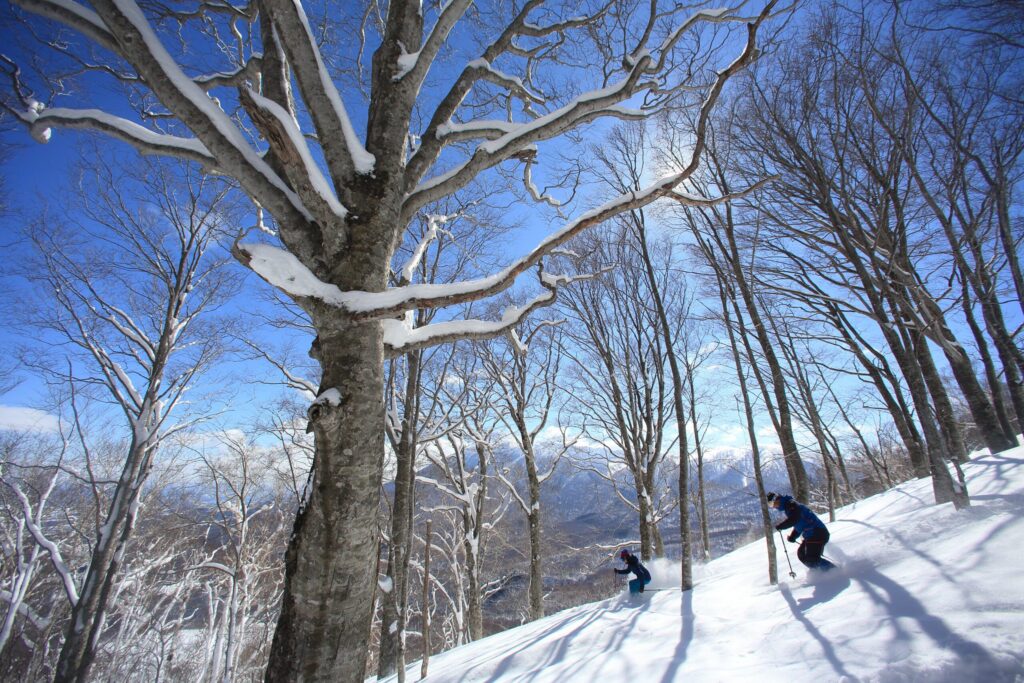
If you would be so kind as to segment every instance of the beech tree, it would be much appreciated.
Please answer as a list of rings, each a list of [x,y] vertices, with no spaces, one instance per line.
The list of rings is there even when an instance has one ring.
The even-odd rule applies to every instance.
[[[418,454],[431,442],[444,436],[444,430],[453,426],[446,418],[458,403],[443,390],[448,368],[456,356],[454,345],[431,349],[415,349],[389,360],[386,367],[386,435],[395,459],[394,492],[390,509],[391,523],[387,541],[388,559],[385,572],[393,588],[381,594],[381,621],[389,627],[381,629],[378,674],[381,678],[396,672],[399,683],[404,681],[405,634],[409,586],[408,581],[414,530],[416,462]],[[442,213],[428,213],[406,233],[405,243],[396,255],[405,258],[404,266],[392,274],[394,284],[405,286],[412,283],[437,284],[466,278],[477,263],[486,258],[486,243],[496,237],[494,229],[501,226],[501,219],[486,212],[482,197],[466,197],[464,201]],[[418,328],[430,323],[438,312],[436,308],[415,311],[413,325]]]
[[[384,356],[457,339],[498,335],[553,298],[561,279],[542,270],[543,257],[578,233],[620,213],[678,193],[678,187],[700,164],[707,119],[726,81],[756,57],[756,32],[773,11],[776,0],[753,7],[695,10],[687,6],[623,2],[493,3],[471,9],[471,0],[426,6],[411,0],[394,0],[386,6],[331,6],[295,0],[141,5],[132,0],[16,0],[15,5],[47,21],[34,25],[50,51],[49,74],[55,78],[75,73],[122,82],[132,95],[125,103],[92,102],[80,94],[77,109],[33,97],[33,84],[11,67],[8,105],[41,141],[59,127],[97,130],[146,152],[184,158],[236,181],[254,204],[259,231],[235,239],[236,259],[291,297],[307,314],[317,334],[310,352],[322,366],[320,390],[308,413],[316,444],[310,493],[299,510],[286,559],[285,595],[270,657],[267,679],[357,681],[364,673],[371,617],[375,537],[384,455]],[[573,215],[526,255],[488,277],[447,285],[388,286],[392,257],[409,224],[424,207],[461,190],[485,172],[517,167],[542,208],[558,202],[531,183],[542,144],[599,119],[644,119],[669,105],[696,108],[691,158],[680,170]],[[544,292],[518,307],[509,307],[499,320],[462,323],[447,320],[413,328],[413,310],[449,306],[494,295],[535,269]],[[62,668],[61,680],[84,680],[88,662],[79,656]],[[711,39],[709,31],[746,28],[746,40]],[[68,28],[75,37],[53,39]]]
[[[576,454],[577,467],[590,471],[611,483],[623,504],[637,513],[640,553],[644,559],[664,556],[664,543],[658,526],[680,499],[670,494],[664,466],[677,442],[668,429],[674,422],[675,405],[665,343],[656,310],[652,307],[647,272],[630,226],[619,221],[578,241],[573,247],[585,255],[578,266],[594,272],[610,264],[617,264],[614,270],[565,292],[561,307],[568,319],[565,334],[572,342],[571,388],[578,415],[585,426],[585,434],[600,447]],[[665,286],[667,265],[664,253],[655,267],[657,279]],[[675,336],[679,322],[674,314],[671,336]]]
[[[546,320],[509,331],[507,343],[501,345],[493,344],[479,349],[485,371],[494,384],[494,402],[499,416],[523,460],[525,487],[500,468],[494,474],[508,489],[512,498],[526,517],[529,531],[530,557],[529,584],[529,619],[534,620],[544,617],[542,557],[542,518],[541,487],[551,476],[574,441],[567,438],[560,402],[564,395],[558,385],[563,352],[557,329],[561,321]],[[540,458],[542,433],[550,425],[562,433],[561,445],[549,444],[548,458]]]
[[[93,445],[113,437],[124,455],[108,478],[97,479],[90,470],[87,481],[96,491],[97,515],[87,534],[93,547],[84,576],[65,575],[72,610],[57,667],[57,680],[79,680],[85,677],[99,646],[106,614],[142,504],[144,489],[158,452],[167,440],[206,417],[187,408],[185,397],[196,382],[224,352],[219,326],[212,323],[211,312],[229,296],[235,278],[222,268],[231,256],[217,246],[226,222],[232,220],[228,186],[169,161],[129,171],[98,153],[83,170],[83,180],[64,213],[37,219],[28,231],[36,260],[25,271],[36,297],[26,309],[29,320],[65,357],[45,353],[26,356],[26,362],[53,381],[71,386],[70,404],[87,469]],[[91,433],[81,427],[74,391],[100,391],[122,420],[117,437],[98,429]]]

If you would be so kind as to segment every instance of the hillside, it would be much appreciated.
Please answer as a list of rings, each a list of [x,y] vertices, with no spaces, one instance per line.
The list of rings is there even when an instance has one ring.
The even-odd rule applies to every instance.
[[[696,569],[697,587],[685,594],[672,587],[679,569],[666,562],[653,564],[654,587],[666,588],[635,600],[626,595],[574,608],[431,658],[427,680],[433,683],[488,681],[548,683],[633,680],[654,682],[683,681],[1020,681],[1024,675],[1024,581],[1018,551],[1024,544],[1024,447],[996,455],[981,455],[964,467],[974,507],[958,513],[949,505],[934,506],[929,481],[914,481],[841,509],[830,527],[833,537],[826,554],[842,566],[837,572],[812,577],[797,563],[797,579],[788,578],[786,560],[779,548],[780,585],[768,583],[764,541],[754,542]],[[409,666],[408,681],[419,680],[420,662]]]

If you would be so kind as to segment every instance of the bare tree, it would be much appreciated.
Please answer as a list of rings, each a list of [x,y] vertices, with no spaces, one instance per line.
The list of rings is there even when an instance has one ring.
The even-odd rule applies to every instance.
[[[230,213],[227,186],[178,164],[151,165],[132,175],[99,155],[82,184],[78,206],[61,221],[50,218],[38,221],[28,233],[40,263],[26,275],[47,296],[30,321],[69,351],[66,369],[51,356],[30,360],[36,368],[60,380],[102,391],[124,418],[123,433],[126,444],[120,473],[111,481],[100,484],[108,504],[92,531],[94,545],[85,576],[74,587],[76,593],[56,676],[63,681],[85,677],[103,632],[106,610],[138,516],[144,485],[163,441],[202,418],[178,409],[190,387],[222,353],[219,331],[207,317],[230,294],[233,281],[222,269],[229,256],[217,247]]]
[[[60,605],[61,601],[48,596],[45,601],[35,602],[30,599],[43,582],[38,579],[45,570],[44,563],[47,556],[58,566],[66,566],[63,552],[43,531],[47,525],[49,501],[61,475],[61,468],[69,446],[68,438],[62,433],[55,440],[48,435],[24,433],[4,433],[0,445],[0,480],[3,486],[0,493],[4,513],[0,525],[4,560],[0,586],[0,598],[4,605],[4,617],[0,631],[0,652],[6,665],[1,672],[6,676],[15,674],[9,667],[21,665],[21,671],[29,670],[26,661],[38,650],[42,650],[40,638],[49,628],[56,611],[52,608],[44,612],[36,611],[41,604]],[[31,653],[26,655],[18,653],[12,640],[17,635]],[[59,577],[70,580],[70,576],[65,574]],[[55,458],[43,454],[56,454]],[[50,590],[57,586],[45,586]]]
[[[291,503],[290,496],[278,497],[271,477],[279,451],[259,449],[254,439],[226,431],[212,454],[204,451],[199,454],[204,467],[199,480],[209,483],[202,490],[212,492],[213,513],[205,534],[209,555],[187,569],[203,576],[209,589],[210,607],[207,617],[208,649],[200,679],[212,681],[248,680],[262,672],[270,646],[268,623],[260,624],[258,619],[272,614],[279,601],[283,568],[278,554],[284,545],[287,522],[291,519],[291,506],[282,509],[282,503]]]
[[[463,642],[483,638],[484,560],[490,530],[495,527],[509,507],[506,501],[491,495],[494,435],[499,422],[494,418],[490,404],[490,379],[485,379],[473,359],[467,358],[447,379],[462,386],[457,390],[462,398],[457,413],[457,427],[425,447],[424,454],[431,471],[419,475],[420,480],[440,493],[444,501],[440,506],[431,508],[431,513],[448,508],[459,521],[460,552],[462,568],[458,573],[460,588],[459,602],[465,605]]]
[[[480,349],[483,366],[496,391],[493,400],[498,409],[499,418],[515,443],[517,452],[522,458],[525,477],[525,495],[510,475],[499,469],[494,474],[508,489],[512,498],[526,517],[530,539],[529,600],[529,618],[533,621],[544,616],[543,593],[542,528],[541,494],[543,485],[554,473],[562,458],[576,440],[567,438],[560,403],[564,399],[558,383],[564,354],[558,327],[562,321],[547,321],[531,324],[527,323],[508,332],[507,341],[499,347],[493,343]],[[539,455],[542,433],[555,422],[562,438],[543,459]]]
[[[919,47],[899,37],[897,29],[904,19],[898,14],[893,17],[891,35],[884,38],[890,60],[900,72],[900,93],[907,109],[924,113],[915,123],[918,134],[896,127],[890,117],[882,117],[874,94],[869,92],[866,100],[903,157],[922,199],[941,228],[963,288],[962,301],[964,316],[975,337],[985,368],[995,409],[1006,439],[1012,443],[1017,432],[1011,425],[1002,402],[1001,384],[981,330],[974,318],[971,299],[976,297],[987,332],[1000,359],[1009,397],[1019,423],[1024,421],[1024,353],[1014,341],[1014,333],[1006,324],[1004,309],[1007,297],[999,283],[1007,274],[1020,306],[1024,285],[1018,262],[1019,241],[1013,237],[1008,202],[1020,172],[1024,148],[1020,107],[1007,107],[999,92],[1000,84],[1011,77],[1012,68],[990,50],[979,50],[977,66],[968,75],[949,68],[949,54],[955,54],[957,43],[947,38]]]
[[[739,319],[733,322],[733,312],[739,313],[738,297],[729,280],[729,275],[726,270],[715,268],[722,317],[729,341],[734,367],[736,372],[750,446],[758,500],[766,545],[769,582],[774,585],[778,580],[775,544],[771,517],[765,497],[766,491],[763,479],[761,463],[761,454],[758,443],[754,416],[753,393],[748,390],[747,373],[744,368],[738,335],[745,337],[749,334],[744,323]],[[743,344],[748,352],[748,362],[752,363],[749,341]],[[710,263],[718,263],[712,258]]]
[[[876,127],[859,96],[843,88],[859,80],[831,72],[848,63],[839,53],[816,55],[819,48],[828,52],[830,43],[817,37],[802,43],[795,40],[779,63],[775,81],[755,81],[745,113],[745,126],[739,129],[748,162],[761,174],[778,173],[780,178],[765,191],[771,196],[758,205],[764,249],[780,256],[780,266],[772,270],[778,291],[785,291],[792,274],[814,273],[821,280],[822,299],[875,322],[905,380],[923,434],[937,500],[968,505],[965,487],[951,478],[944,460],[963,457],[959,428],[952,414],[947,390],[937,372],[928,344],[929,338],[960,364],[958,377],[969,383],[969,368],[947,327],[934,315],[938,310],[918,269],[931,257],[929,241],[920,239],[921,227],[908,201],[911,184],[902,172],[900,155],[889,154],[883,137],[870,132]],[[821,31],[837,30],[830,17],[823,17],[818,25]],[[820,123],[822,135],[811,133]],[[983,398],[975,392],[980,407]]]
[[[675,338],[679,330],[687,324],[685,320],[671,322],[662,280],[656,272],[648,236],[647,214],[642,207],[623,214],[620,220],[632,236],[639,255],[649,294],[654,305],[657,327],[662,336],[672,383],[672,398],[677,437],[678,485],[681,553],[680,584],[683,591],[693,588],[691,527],[689,502],[690,494],[690,470],[687,426],[688,413],[684,398],[684,380],[676,350]],[[617,191],[636,191],[642,188],[642,179],[648,165],[646,131],[642,124],[627,125],[614,129],[604,148],[596,151],[608,183]],[[681,287],[682,299],[686,300],[685,289]],[[687,310],[682,312],[684,317],[688,314]]]
[[[394,494],[392,500],[386,572],[392,588],[381,596],[381,619],[388,627],[381,630],[380,638],[378,676],[395,673],[400,683],[405,679],[405,631],[409,590],[408,575],[412,549],[417,455],[432,441],[442,438],[451,425],[444,417],[454,409],[453,401],[443,390],[448,366],[455,357],[454,347],[450,346],[431,349],[416,349],[387,361],[387,420],[385,425],[388,442],[395,458]],[[450,212],[426,214],[407,235],[407,243],[398,253],[406,261],[392,276],[398,286],[407,286],[413,283],[439,284],[466,277],[488,258],[486,243],[494,238],[503,221],[485,208],[483,196],[472,201],[462,202]],[[419,309],[414,314],[416,328],[432,323],[437,309]],[[479,225],[489,225],[493,229],[481,229]]]
[[[19,0],[19,6],[78,33],[74,41],[50,40],[46,45],[75,70],[88,53],[90,69],[135,86],[151,128],[104,111],[56,107],[31,97],[24,79],[15,79],[10,106],[41,140],[56,126],[95,129],[149,152],[188,158],[237,181],[259,209],[261,228],[272,218],[281,247],[238,239],[236,257],[304,308],[318,334],[312,352],[323,367],[319,397],[309,410],[316,446],[311,493],[300,509],[286,560],[286,591],[267,677],[357,681],[364,674],[372,601],[372,559],[359,551],[373,546],[384,455],[384,357],[458,338],[492,336],[510,328],[537,307],[551,302],[560,280],[542,273],[543,294],[495,321],[468,326],[447,321],[414,329],[404,313],[482,299],[509,287],[553,249],[588,227],[671,194],[700,165],[706,120],[726,81],[754,58],[756,32],[773,10],[774,0],[747,16],[739,9],[695,10],[628,3],[545,6],[538,0],[484,7],[468,15],[469,0],[427,8],[417,1],[395,0],[377,23],[351,6],[325,26],[313,26],[301,2],[267,0],[200,11],[137,4],[132,0],[97,0],[88,8],[67,0]],[[446,287],[387,287],[392,255],[419,210],[465,187],[488,170],[522,163],[528,184],[541,144],[598,119],[643,118],[671,103],[699,108],[692,158],[682,170],[576,216],[527,255],[491,276]],[[746,45],[732,55],[705,46],[735,44],[708,36],[712,28],[746,28]],[[352,117],[342,97],[355,98],[358,87],[369,96],[364,116]],[[320,34],[334,47],[352,35],[368,36],[335,55],[321,49]],[[361,62],[369,44],[376,45],[368,70]],[[333,67],[339,67],[349,90],[331,78]],[[257,144],[246,133],[253,128],[266,142]],[[464,60],[461,45],[479,44]],[[428,80],[445,83],[439,98]],[[183,45],[185,34],[207,43]],[[365,566],[353,567],[352,557],[366,557]]]
[[[656,311],[648,303],[651,297],[645,265],[628,224],[618,223],[586,236],[573,245],[583,255],[579,268],[595,272],[614,262],[618,268],[566,292],[561,306],[570,322],[566,327],[566,337],[573,343],[569,357],[573,360],[572,387],[574,405],[595,448],[582,451],[576,456],[577,466],[589,470],[612,484],[621,501],[637,514],[641,556],[647,558],[664,556],[664,543],[658,526],[680,499],[669,494],[663,465],[676,443],[668,428],[674,419],[674,398],[667,362],[668,353]],[[658,281],[665,279],[666,262],[659,258]],[[671,335],[675,335],[679,322],[674,316]]]

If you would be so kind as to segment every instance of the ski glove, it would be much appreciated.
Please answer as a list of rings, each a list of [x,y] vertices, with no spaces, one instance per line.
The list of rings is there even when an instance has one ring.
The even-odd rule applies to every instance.
[[[795,543],[797,540],[797,534],[794,532],[789,535],[788,540],[791,543]]]

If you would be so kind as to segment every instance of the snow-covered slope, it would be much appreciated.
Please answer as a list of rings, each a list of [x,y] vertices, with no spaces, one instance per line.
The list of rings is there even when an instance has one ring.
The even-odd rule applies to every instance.
[[[797,578],[790,579],[781,547],[778,551],[780,584],[768,584],[766,544],[761,540],[695,569],[697,585],[691,593],[670,589],[649,593],[636,601],[626,595],[568,610],[431,658],[427,682],[511,682],[548,683],[622,681],[665,683],[672,681],[815,681],[956,681],[1024,681],[1024,447],[1001,454],[979,456],[965,467],[974,507],[957,513],[950,504],[935,506],[929,481],[914,481],[842,509],[830,527],[833,536],[825,554],[841,565],[840,570],[812,578],[795,559],[795,545],[789,547]],[[678,570],[657,564],[652,588],[677,583]],[[407,681],[419,680],[420,664],[410,664]]]

